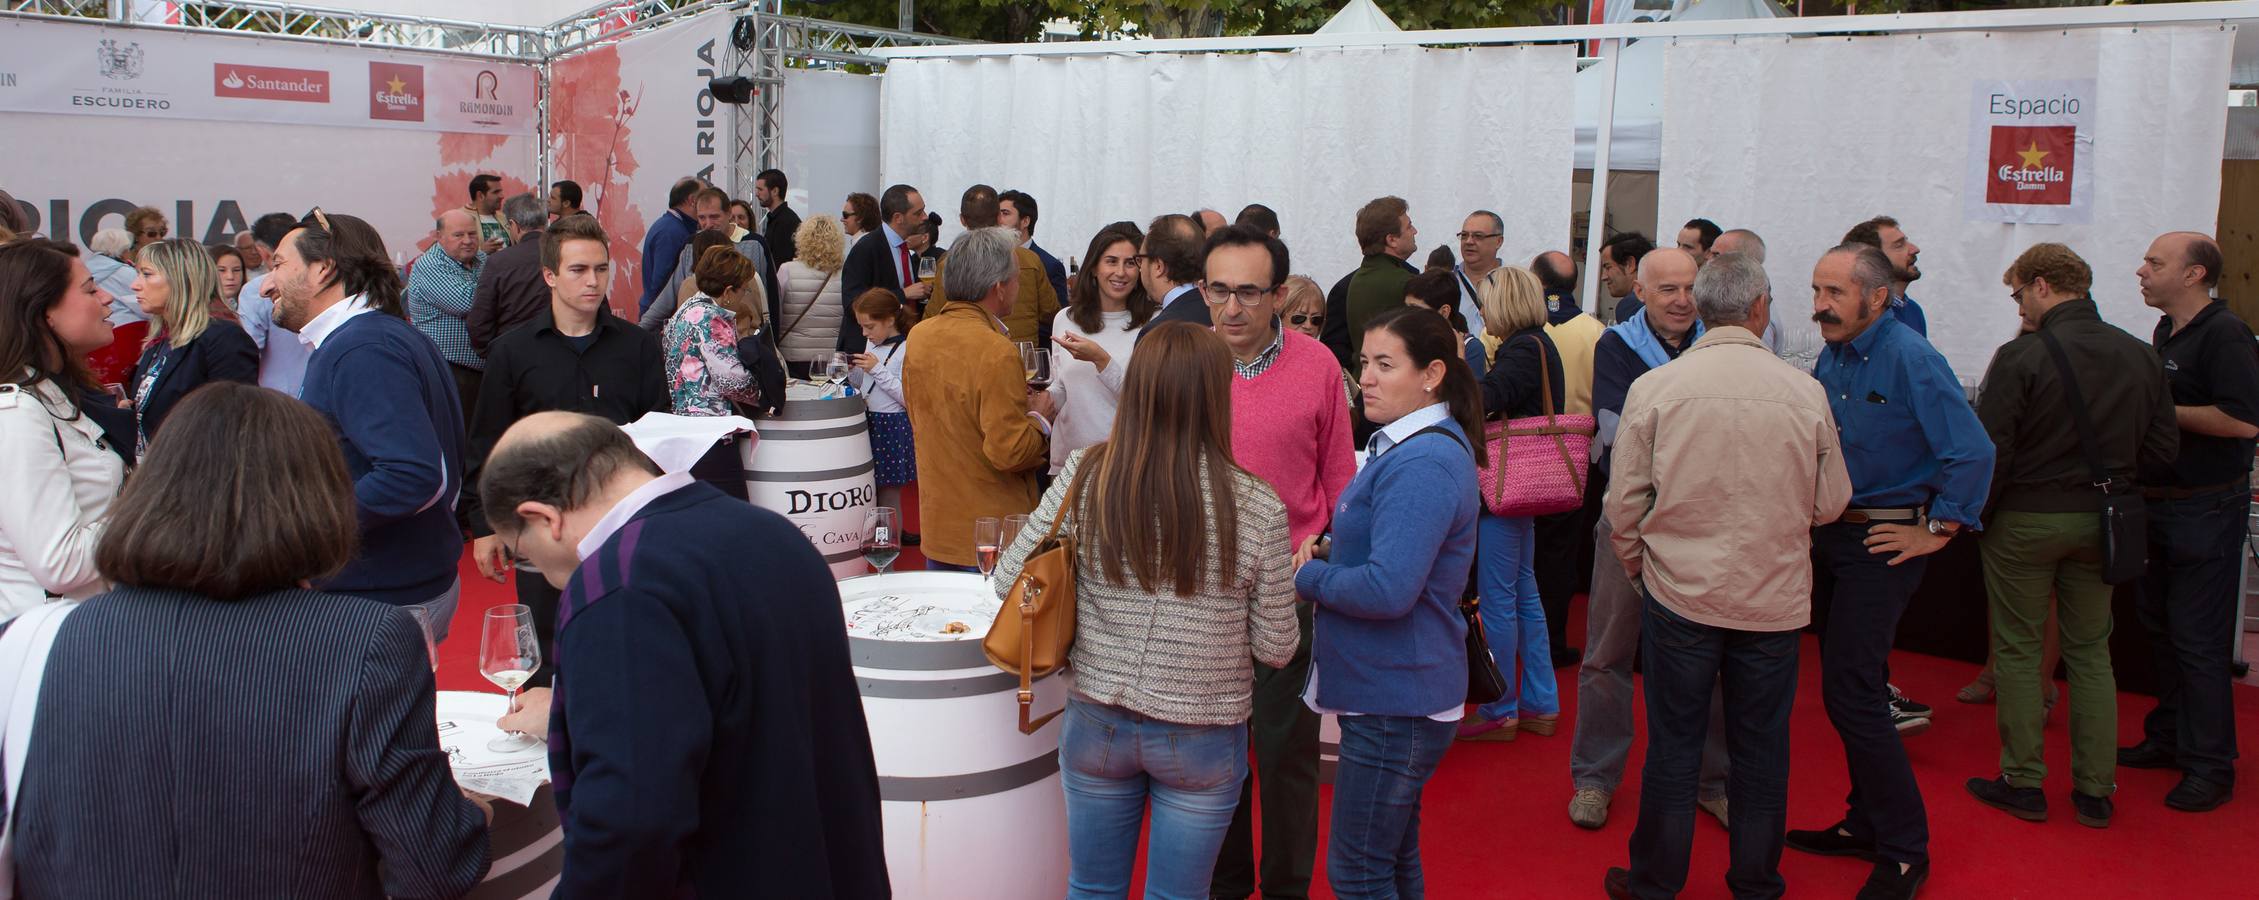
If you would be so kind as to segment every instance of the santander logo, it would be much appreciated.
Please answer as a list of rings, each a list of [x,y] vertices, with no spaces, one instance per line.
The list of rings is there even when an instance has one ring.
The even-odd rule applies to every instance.
[[[214,93],[216,97],[293,102],[330,103],[330,73],[324,70],[315,70],[216,63],[214,67]]]

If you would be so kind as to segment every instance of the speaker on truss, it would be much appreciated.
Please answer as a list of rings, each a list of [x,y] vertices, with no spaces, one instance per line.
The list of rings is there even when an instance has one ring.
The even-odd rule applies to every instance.
[[[741,105],[750,102],[755,91],[755,81],[745,75],[732,75],[713,78],[709,83],[709,89],[715,99],[724,103]]]

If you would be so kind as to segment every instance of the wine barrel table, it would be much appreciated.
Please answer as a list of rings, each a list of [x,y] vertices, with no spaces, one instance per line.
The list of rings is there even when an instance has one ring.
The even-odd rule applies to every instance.
[[[465,900],[532,900],[551,896],[561,875],[563,852],[561,825],[549,784],[544,783],[525,807],[503,798],[492,801],[494,816],[489,831],[490,868],[485,879],[465,896]],[[442,730],[442,748],[481,744],[501,734],[492,724],[508,709],[503,695],[480,692],[440,691],[437,696],[437,712]],[[532,754],[546,753],[546,748],[537,748]]]
[[[840,584],[852,658],[879,775],[886,860],[895,897],[1054,900],[1067,892],[1068,853],[1064,801],[1057,750],[1061,722],[1056,718],[1029,736],[1019,733],[1015,677],[991,665],[980,644],[1000,605],[984,577],[966,573],[921,571],[851,578]],[[1035,683],[1035,713],[1062,709],[1071,686],[1063,674]]]
[[[861,557],[866,515],[876,504],[875,468],[869,436],[865,402],[861,396],[818,399],[823,386],[798,382],[787,387],[787,399],[778,415],[758,420],[758,439],[741,451],[750,502],[788,517],[806,535],[824,557],[836,580],[854,577],[869,572]]]

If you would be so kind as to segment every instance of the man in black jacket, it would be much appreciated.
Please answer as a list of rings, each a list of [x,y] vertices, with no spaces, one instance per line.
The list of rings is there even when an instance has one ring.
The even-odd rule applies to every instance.
[[[2108,647],[2113,589],[2100,570],[2102,500],[2089,460],[2097,461],[2121,490],[2170,466],[2178,447],[2178,435],[2161,361],[2145,343],[2102,321],[2088,291],[2092,279],[2090,266],[2062,243],[2040,243],[2026,250],[2004,274],[2026,332],[1999,349],[1986,374],[1977,412],[1996,448],[1988,521],[1980,545],[1989,603],[2003,765],[1998,779],[1970,778],[1965,786],[1979,800],[2023,819],[2044,819],[2042,731],[2044,725],[2042,643],[2051,605],[2060,622],[2062,657],[2071,679],[2072,804],[2081,823],[2102,828],[2110,821],[2115,777],[2116,694]],[[2077,406],[2094,429],[2096,447],[2082,448]]]
[[[479,272],[472,307],[465,324],[472,349],[483,357],[496,339],[549,308],[551,293],[542,273],[541,248],[548,220],[541,201],[529,192],[505,200],[501,210],[512,245],[489,256]]]
[[[773,266],[780,266],[796,257],[796,244],[795,233],[802,221],[799,215],[786,204],[787,183],[785,174],[776,169],[767,169],[756,177],[754,192],[756,202],[765,211],[762,229]],[[773,279],[773,270],[767,275]]]
[[[490,452],[510,425],[535,412],[558,410],[590,414],[623,425],[650,413],[672,411],[662,350],[655,337],[609,311],[606,294],[611,278],[608,237],[592,216],[571,216],[556,222],[541,239],[541,266],[553,296],[548,308],[489,346],[486,374],[468,435],[466,483],[476,484]],[[521,563],[516,580],[518,601],[532,608],[544,658],[529,685],[547,685],[551,671],[559,590]],[[473,558],[481,573],[499,584],[507,567],[502,538],[493,532],[476,491],[464,491],[461,504],[474,536]]]
[[[865,232],[848,253],[840,274],[843,310],[836,349],[844,353],[861,353],[867,342],[854,324],[853,304],[863,293],[875,288],[888,290],[914,309],[922,310],[930,288],[917,279],[914,256],[904,237],[927,220],[921,193],[907,184],[888,186],[879,200],[881,227]]]
[[[1205,328],[1214,324],[1199,284],[1203,276],[1202,263],[1206,237],[1198,221],[1186,215],[1168,214],[1155,218],[1149,225],[1141,251],[1141,280],[1148,294],[1162,309],[1140,329],[1140,336],[1167,321],[1188,321]]]

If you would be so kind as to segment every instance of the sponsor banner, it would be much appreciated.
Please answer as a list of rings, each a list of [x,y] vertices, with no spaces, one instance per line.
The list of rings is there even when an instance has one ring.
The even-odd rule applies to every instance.
[[[500,135],[533,135],[538,127],[538,70],[530,65],[427,56],[404,52],[306,45],[247,36],[202,34],[64,22],[0,20],[0,111],[410,129]]]
[[[632,316],[641,294],[641,274],[647,264],[672,268],[676,260],[641,260],[641,240],[649,224],[666,211],[668,190],[683,177],[696,177],[727,188],[732,184],[727,150],[734,115],[749,108],[717,103],[707,86],[726,63],[732,18],[726,15],[703,15],[554,61],[552,68],[550,143],[555,163],[552,178],[577,181],[584,191],[583,208],[596,216],[611,238],[613,283],[610,300],[614,308]]]
[[[1964,197],[1969,221],[2033,224],[2086,224],[2092,221],[2092,171],[2095,80],[1980,80],[1973,85],[1969,161]]]

